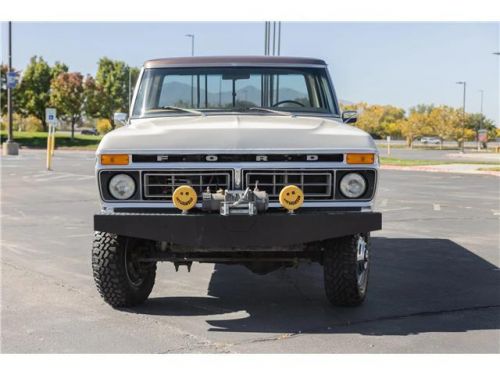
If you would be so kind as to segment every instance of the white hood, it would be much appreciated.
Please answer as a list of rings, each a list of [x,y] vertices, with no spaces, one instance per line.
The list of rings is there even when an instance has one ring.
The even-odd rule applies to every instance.
[[[245,152],[260,151],[275,152],[289,151],[293,152],[308,151],[357,150],[375,151],[376,147],[372,139],[366,132],[332,119],[317,117],[297,117],[266,115],[219,115],[193,116],[189,115],[133,120],[131,124],[108,133],[102,140],[96,153],[109,152],[133,152],[144,153],[158,151],[172,151],[181,153],[192,152]]]

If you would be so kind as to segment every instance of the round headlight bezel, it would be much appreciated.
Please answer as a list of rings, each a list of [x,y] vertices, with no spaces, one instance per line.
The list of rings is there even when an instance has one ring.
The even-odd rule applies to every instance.
[[[108,183],[108,189],[109,193],[113,199],[120,200],[128,200],[133,197],[136,191],[137,185],[136,187],[136,182],[134,178],[128,174],[124,173],[118,173],[111,177]],[[121,195],[117,194],[116,187],[118,184],[120,179],[125,183],[131,183],[132,188],[128,191],[126,195]]]
[[[340,181],[339,188],[341,193],[345,198],[352,199],[359,199],[366,193],[368,185],[365,177],[359,173],[354,172],[350,172],[343,176]],[[355,180],[362,185],[361,193],[357,194],[354,194],[348,190],[348,181],[352,181]]]

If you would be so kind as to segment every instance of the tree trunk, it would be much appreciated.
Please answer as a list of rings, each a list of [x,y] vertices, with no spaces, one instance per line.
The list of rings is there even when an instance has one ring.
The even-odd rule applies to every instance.
[[[76,119],[72,118],[71,123],[71,140],[74,140],[74,132],[75,120]]]
[[[408,137],[407,140],[408,147],[411,149],[413,149],[413,137]]]

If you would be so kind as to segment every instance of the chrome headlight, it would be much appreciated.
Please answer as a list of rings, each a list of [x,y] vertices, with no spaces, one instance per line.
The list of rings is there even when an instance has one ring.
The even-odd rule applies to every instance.
[[[357,173],[348,173],[341,179],[340,186],[341,193],[348,198],[359,198],[365,193],[366,189],[366,182],[364,177]]]
[[[109,184],[109,191],[112,196],[116,199],[121,200],[126,200],[133,196],[135,189],[135,182],[133,178],[126,174],[117,174],[110,179]]]

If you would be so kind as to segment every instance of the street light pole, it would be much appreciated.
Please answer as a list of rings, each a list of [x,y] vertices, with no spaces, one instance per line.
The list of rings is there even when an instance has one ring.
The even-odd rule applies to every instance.
[[[9,78],[12,72],[12,23],[10,20],[8,23],[8,70],[6,79],[7,89],[7,99],[8,121],[8,137],[6,141],[3,146],[3,155],[18,155],[18,151],[19,149],[18,144],[14,142],[13,131],[13,121],[12,98],[12,90],[11,83],[9,83]]]
[[[477,133],[477,146],[479,152],[481,148],[480,145],[479,134],[479,130],[482,130],[483,126],[483,102],[484,90],[479,90],[479,91],[481,95],[480,108],[480,112],[481,116],[480,120],[479,129]]]
[[[455,83],[462,85],[463,85],[463,114],[462,133],[462,143],[461,152],[464,153],[465,153],[465,132],[466,114],[465,110],[466,98],[466,82],[464,81],[460,81]]]
[[[131,96],[131,70],[129,65],[128,70],[128,104],[129,114],[130,114]]]
[[[193,34],[186,34],[185,36],[189,38],[191,38],[191,56],[194,56],[195,39],[195,35]]]
[[[195,35],[193,34],[186,34],[185,36],[189,38],[191,38],[191,56],[194,56],[195,40]],[[194,105],[194,77],[192,74],[191,79],[191,106],[193,109]]]
[[[278,40],[277,51],[277,55],[280,56],[281,48],[281,21],[279,21],[278,24]]]

